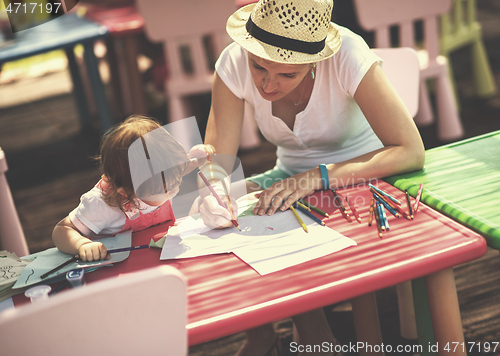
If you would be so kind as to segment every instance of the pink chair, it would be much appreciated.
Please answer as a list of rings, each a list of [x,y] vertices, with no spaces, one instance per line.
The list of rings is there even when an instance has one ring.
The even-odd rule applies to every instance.
[[[438,26],[439,16],[448,12],[451,6],[451,0],[354,0],[355,9],[360,26],[366,30],[375,32],[375,47],[380,48],[391,47],[390,28],[394,26],[399,26],[399,45],[403,47],[410,47],[416,49],[414,25],[416,21],[423,20],[424,43],[425,49],[418,51],[420,62],[420,76],[421,80],[419,110],[415,118],[416,123],[420,125],[430,124],[433,118],[430,100],[427,90],[426,81],[430,79],[434,79],[435,87],[437,114],[438,118],[437,123],[438,135],[440,139],[446,141],[455,140],[462,137],[464,133],[454,97],[453,89],[448,76],[448,63],[445,57],[440,55]]]
[[[187,356],[187,294],[185,277],[176,269],[165,265],[104,280],[77,288],[61,292],[45,300],[37,301],[31,304],[9,309],[0,314],[0,341],[3,355],[31,355],[47,356],[60,355],[103,356],[116,355],[129,356],[146,355]]]
[[[418,111],[419,101],[419,96],[418,87],[419,89],[420,76],[418,54],[414,49],[407,47],[400,47],[398,48],[375,48],[371,50],[380,57],[384,62],[382,68],[386,76],[404,103],[412,117],[415,117]]]
[[[0,244],[2,249],[15,253],[19,257],[28,255],[29,251],[22,227],[17,213],[9,186],[5,174],[8,169],[7,163],[5,157],[4,151],[0,147]]]
[[[137,7],[144,19],[144,28],[147,35],[152,41],[163,41],[165,46],[165,57],[169,67],[169,76],[166,81],[166,89],[169,100],[170,112],[170,121],[177,121],[186,118],[190,115],[183,102],[183,98],[193,95],[211,92],[215,61],[224,48],[230,43],[230,39],[225,30],[227,19],[235,10],[234,0],[211,0],[179,2],[156,0],[137,0]],[[241,144],[241,148],[248,148],[258,145],[260,141],[253,118],[246,118],[244,124]]]

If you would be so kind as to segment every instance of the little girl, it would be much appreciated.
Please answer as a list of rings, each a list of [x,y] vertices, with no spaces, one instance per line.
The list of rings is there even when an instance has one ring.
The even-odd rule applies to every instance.
[[[212,145],[197,145],[192,148],[188,155],[180,144],[154,119],[143,116],[131,116],[105,134],[98,159],[102,175],[100,181],[88,192],[81,197],[79,205],[57,224],[53,231],[52,238],[55,245],[60,251],[73,255],[78,255],[82,261],[92,261],[110,258],[106,248],[101,242],[93,241],[90,237],[94,235],[115,235],[120,232],[129,230],[139,231],[160,223],[175,219],[170,201],[178,192],[182,177],[205,162],[215,151]]]

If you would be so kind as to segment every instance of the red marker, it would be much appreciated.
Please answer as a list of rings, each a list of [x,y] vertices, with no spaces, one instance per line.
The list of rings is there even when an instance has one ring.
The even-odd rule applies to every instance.
[[[421,183],[419,188],[418,193],[416,197],[416,201],[414,206],[413,209],[413,214],[415,214],[418,208],[420,199],[421,199],[421,195],[423,190],[423,183]]]
[[[354,206],[355,205],[352,205],[350,201],[346,195],[345,199],[347,202],[353,214],[358,222],[361,223],[361,219],[357,211]]]

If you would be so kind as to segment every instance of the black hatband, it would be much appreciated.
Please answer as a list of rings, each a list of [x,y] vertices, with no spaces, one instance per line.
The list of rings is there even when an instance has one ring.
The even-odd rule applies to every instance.
[[[321,41],[317,42],[310,42],[299,40],[289,38],[271,33],[259,27],[254,23],[250,17],[246,24],[246,29],[250,35],[259,40],[267,44],[277,47],[299,52],[310,54],[316,54],[322,51],[325,46],[325,42],[326,38]]]

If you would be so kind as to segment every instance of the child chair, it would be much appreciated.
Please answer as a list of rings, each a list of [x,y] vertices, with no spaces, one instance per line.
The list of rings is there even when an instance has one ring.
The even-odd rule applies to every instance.
[[[0,147],[0,248],[14,253],[19,257],[29,255],[29,250],[21,224],[16,210],[12,196],[5,174],[8,169],[7,163],[5,157],[4,151]]]
[[[41,356],[64,355],[94,355],[98,356],[121,355],[150,355],[187,356],[187,291],[185,278],[177,269],[165,265],[162,266],[103,280],[54,295],[48,299],[9,309],[0,314],[0,341],[3,355],[37,355]]]
[[[166,89],[169,100],[170,112],[170,121],[177,121],[190,116],[183,102],[183,98],[193,95],[211,92],[215,61],[224,48],[230,43],[230,39],[225,30],[227,20],[234,11],[234,0],[195,0],[181,3],[172,1],[150,0],[137,0],[137,7],[144,19],[144,28],[147,35],[152,41],[164,41],[165,57],[169,67],[169,76],[166,80]],[[245,148],[258,145],[260,141],[257,130],[257,126],[252,117],[246,115],[243,126],[241,147]],[[184,141],[181,137],[178,141]]]
[[[354,0],[355,9],[360,26],[368,31],[375,31],[375,46],[379,48],[391,47],[390,30],[392,26],[399,26],[399,46],[416,48],[414,26],[417,21],[423,21],[424,43],[426,49],[418,51],[420,62],[420,95],[419,110],[415,119],[416,123],[422,125],[431,123],[433,119],[431,106],[426,84],[426,80],[433,79],[435,84],[436,103],[438,119],[437,123],[438,135],[441,140],[448,141],[455,140],[462,137],[464,133],[454,97],[453,90],[448,74],[449,69],[447,58],[439,54],[438,16],[447,13],[451,6],[451,0]]]
[[[451,11],[441,16],[440,46],[441,54],[449,59],[450,53],[461,47],[469,46],[472,58],[472,67],[474,78],[476,92],[479,97],[490,97],[496,94],[497,90],[494,79],[483,43],[481,25],[476,19],[476,0],[454,0]],[[454,87],[453,73],[450,70],[450,79]]]

